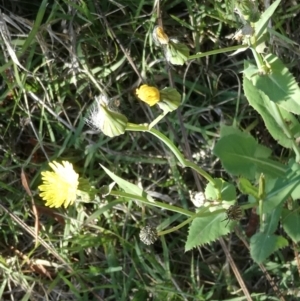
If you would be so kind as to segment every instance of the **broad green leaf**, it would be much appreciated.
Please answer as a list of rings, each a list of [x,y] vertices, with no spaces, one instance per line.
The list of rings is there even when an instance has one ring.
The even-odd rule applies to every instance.
[[[244,178],[240,178],[238,182],[238,187],[240,191],[244,194],[251,195],[257,200],[258,200],[258,188],[253,186],[249,180]]]
[[[239,134],[233,134],[223,137],[218,141],[213,150],[214,154],[219,157],[225,170],[233,175],[242,176],[246,178],[253,179],[255,178],[256,173],[263,173],[272,177],[280,177],[284,176],[287,170],[287,167],[275,161],[265,158],[265,152],[259,152],[258,144],[253,137],[247,134],[243,133],[243,135]]]
[[[272,235],[267,234],[260,232],[251,237],[250,242],[250,253],[253,260],[258,263],[262,263],[266,258],[277,250],[284,247],[288,246],[288,241],[284,238],[282,236]]]
[[[248,67],[244,72],[244,73],[248,79],[252,82],[255,87],[263,92],[267,95],[269,99],[277,104],[282,108],[289,112],[296,114],[300,114],[300,89],[295,79],[279,58],[272,54],[265,55],[266,64],[270,66],[271,72],[267,74],[263,75],[253,73],[253,71],[250,72]],[[249,67],[252,66],[248,61]]]
[[[233,134],[240,135],[238,136],[244,137],[249,134],[242,132],[241,131],[241,130],[234,126],[229,126],[222,124],[221,125],[220,132],[220,136],[223,137]],[[260,156],[261,157],[268,157],[272,154],[272,150],[269,148],[263,145],[257,144],[256,149],[256,154]]]
[[[283,206],[276,206],[272,211],[267,214],[265,214],[263,223],[260,226],[260,231],[268,235],[270,235],[274,234],[274,233],[278,227],[279,220],[281,215],[282,207]]]
[[[211,213],[211,216],[195,218],[191,224],[189,230],[189,232],[185,247],[185,251],[188,251],[197,246],[205,244],[214,241],[220,237],[229,233],[230,231],[230,226],[226,227],[220,223],[226,218],[225,214],[215,213]]]
[[[206,199],[211,200],[216,200],[223,201],[221,200],[228,201],[232,201],[236,199],[236,192],[235,188],[232,184],[227,182],[220,178],[216,178],[218,179],[214,179],[216,184],[216,186],[209,182],[206,187],[205,191],[205,195]]]
[[[300,215],[298,211],[290,211],[286,209],[283,209],[282,216],[282,224],[285,231],[295,243],[299,242],[300,240],[300,230],[299,232],[300,226]]]
[[[284,126],[288,128],[291,134],[296,137],[300,135],[300,124],[296,118],[290,113],[278,106],[278,109],[282,118],[278,115],[273,103],[270,101],[269,97],[252,84],[252,82],[244,76],[243,84],[244,92],[251,106],[261,115],[268,130],[274,139],[278,141],[278,143],[287,148],[292,148],[293,142],[286,134],[283,128],[282,121],[283,120],[285,124]]]
[[[150,196],[142,189],[136,185],[129,182],[119,177],[113,173],[108,169],[102,165],[100,163],[100,165],[111,179],[117,183],[126,193],[133,194],[139,196],[141,196],[147,198],[148,201],[153,202],[154,202],[154,199]]]
[[[237,127],[233,126],[229,126],[222,124],[221,125],[220,132],[220,136],[223,137],[234,134],[243,136],[243,134]]]

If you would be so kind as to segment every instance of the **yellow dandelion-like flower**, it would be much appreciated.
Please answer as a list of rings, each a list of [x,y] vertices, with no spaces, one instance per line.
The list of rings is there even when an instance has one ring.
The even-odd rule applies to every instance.
[[[79,176],[74,170],[73,166],[70,162],[66,161],[62,161],[62,164],[52,161],[54,162],[48,163],[54,172],[50,171],[41,172],[42,176],[43,184],[38,187],[41,192],[39,195],[42,199],[46,201],[46,206],[57,208],[61,207],[63,204],[66,209],[70,205],[72,205],[76,199],[77,190],[79,182],[78,180]]]
[[[155,87],[146,85],[142,85],[140,88],[136,89],[136,94],[139,99],[145,102],[150,106],[152,106],[156,104],[156,103],[160,101],[160,91]]]

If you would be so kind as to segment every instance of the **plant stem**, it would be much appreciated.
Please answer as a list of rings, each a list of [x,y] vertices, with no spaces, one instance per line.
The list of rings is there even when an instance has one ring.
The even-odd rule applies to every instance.
[[[183,167],[189,167],[193,169],[206,179],[216,187],[216,183],[214,179],[206,172],[201,168],[194,163],[188,160],[186,160],[179,150],[173,143],[172,141],[156,129],[152,128],[150,128],[150,130],[148,125],[140,125],[129,123],[128,122],[126,130],[129,131],[137,131],[148,132],[150,133],[159,139],[171,150]]]
[[[195,213],[191,211],[175,206],[163,203],[158,201],[152,202],[150,201],[146,198],[145,197],[120,191],[116,191],[112,190],[110,193],[111,196],[127,198],[127,199],[136,200],[147,205],[153,206],[156,207],[174,212],[179,213],[183,215],[191,217],[191,216],[195,215]]]

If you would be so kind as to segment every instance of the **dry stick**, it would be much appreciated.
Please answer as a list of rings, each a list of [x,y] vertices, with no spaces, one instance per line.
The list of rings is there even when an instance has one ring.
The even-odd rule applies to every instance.
[[[252,299],[240,273],[229,251],[222,237],[219,240],[223,250],[224,250],[226,257],[232,269],[239,284],[244,294],[248,301],[252,301]]]

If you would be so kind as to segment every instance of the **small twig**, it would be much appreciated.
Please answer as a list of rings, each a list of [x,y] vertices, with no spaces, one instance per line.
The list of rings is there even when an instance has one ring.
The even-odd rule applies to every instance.
[[[242,289],[245,296],[248,301],[252,301],[251,295],[250,295],[248,290],[238,269],[227,247],[222,237],[219,240],[223,250],[230,265],[241,288]]]

